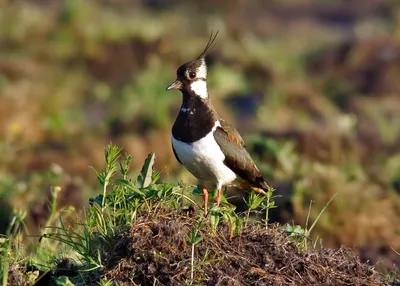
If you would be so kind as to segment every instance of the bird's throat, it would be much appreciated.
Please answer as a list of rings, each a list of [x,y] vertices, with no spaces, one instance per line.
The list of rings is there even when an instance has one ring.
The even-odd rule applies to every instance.
[[[191,83],[190,84],[190,89],[194,95],[199,97],[204,100],[207,99],[208,99],[208,95],[207,84],[205,80],[201,79],[198,80]]]
[[[183,100],[182,104],[181,109],[175,122],[172,131],[173,136],[177,139],[184,142],[193,142],[198,140],[202,138],[208,134],[212,129],[217,119],[217,116],[207,99],[206,101],[202,99],[198,96],[194,96],[193,94],[183,92]]]

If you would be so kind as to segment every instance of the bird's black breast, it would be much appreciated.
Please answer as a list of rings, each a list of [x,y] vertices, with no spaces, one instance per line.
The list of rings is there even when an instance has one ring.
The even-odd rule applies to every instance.
[[[190,143],[197,141],[205,136],[210,133],[213,128],[216,121],[216,115],[211,107],[208,106],[207,102],[203,102],[200,98],[189,98],[185,100],[184,97],[184,102],[175,122],[172,129],[172,134],[174,138],[183,142]]]

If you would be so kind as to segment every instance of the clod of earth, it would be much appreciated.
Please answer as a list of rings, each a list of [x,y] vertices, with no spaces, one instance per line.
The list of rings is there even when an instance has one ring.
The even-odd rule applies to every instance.
[[[344,247],[337,249],[324,249],[305,251],[301,250],[285,235],[284,231],[277,226],[272,226],[267,229],[251,224],[238,235],[229,241],[229,230],[228,226],[221,225],[214,236],[208,223],[204,222],[197,235],[205,237],[202,241],[195,245],[194,262],[194,277],[193,284],[208,285],[388,285],[380,275],[370,266],[361,262],[354,251]],[[187,235],[196,221],[196,217],[190,216],[181,212],[163,210],[156,214],[152,213],[142,213],[133,225],[130,230],[118,236],[113,247],[106,255],[104,275],[118,283],[129,283],[134,282],[141,285],[152,285],[156,279],[158,285],[184,285],[190,282],[191,245],[188,240]]]

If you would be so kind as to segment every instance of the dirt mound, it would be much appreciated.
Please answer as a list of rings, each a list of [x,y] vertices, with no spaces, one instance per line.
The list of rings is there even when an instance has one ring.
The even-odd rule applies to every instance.
[[[295,243],[290,240],[282,229],[277,226],[272,226],[267,229],[255,223],[250,222],[240,235],[234,236],[230,241],[228,226],[220,225],[214,234],[207,220],[204,220],[196,236],[204,238],[194,248],[193,284],[210,285],[388,285],[371,266],[361,263],[355,252],[347,248],[303,251],[298,248]],[[134,283],[142,285],[185,285],[191,282],[191,266],[192,246],[189,242],[188,236],[199,217],[192,214],[173,211],[158,211],[157,215],[153,212],[140,214],[130,230],[117,238],[115,245],[106,254],[105,275],[118,283]]]

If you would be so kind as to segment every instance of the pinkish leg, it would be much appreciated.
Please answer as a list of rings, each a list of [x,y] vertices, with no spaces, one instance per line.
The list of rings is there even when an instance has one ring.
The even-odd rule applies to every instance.
[[[222,196],[222,194],[221,189],[218,189],[217,192],[216,201],[216,205],[219,206],[221,202]]]
[[[205,186],[202,186],[203,197],[204,205],[204,216],[206,217],[208,214],[208,192]]]

